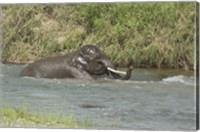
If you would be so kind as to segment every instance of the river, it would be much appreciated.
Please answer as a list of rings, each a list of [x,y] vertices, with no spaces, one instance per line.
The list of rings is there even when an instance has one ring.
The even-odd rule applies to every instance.
[[[62,117],[66,116],[70,113],[73,113],[80,122],[86,119],[90,125],[91,123],[94,129],[115,129],[148,130],[195,130],[196,126],[196,103],[195,78],[193,72],[184,72],[180,70],[137,69],[133,69],[132,78],[127,81],[116,80],[106,77],[102,77],[92,81],[75,79],[39,79],[28,77],[19,77],[19,72],[26,66],[24,65],[0,64],[0,88],[1,103],[0,108],[4,107],[19,108],[27,108],[33,112],[49,114],[55,114]]]

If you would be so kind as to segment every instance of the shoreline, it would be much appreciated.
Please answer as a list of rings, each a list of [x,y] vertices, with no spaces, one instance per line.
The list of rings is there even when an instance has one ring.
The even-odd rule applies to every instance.
[[[186,71],[191,71],[196,72],[196,68],[194,66],[189,68],[185,68],[184,66],[183,68],[177,67],[179,68],[171,67],[154,67],[149,65],[135,66],[133,64],[133,70],[134,68],[138,68],[153,69],[165,69],[163,70],[168,69],[173,69],[178,70],[176,69]],[[0,63],[4,64],[19,65],[26,65],[30,64],[34,62],[34,60],[32,61],[28,61],[20,62],[16,61],[18,62],[9,62],[11,61],[7,62],[0,62]],[[121,66],[117,66],[117,68],[127,68],[128,66],[123,65]]]

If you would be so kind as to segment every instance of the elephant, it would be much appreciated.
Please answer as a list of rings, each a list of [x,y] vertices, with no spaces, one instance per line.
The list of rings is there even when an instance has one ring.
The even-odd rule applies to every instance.
[[[62,56],[49,57],[41,59],[40,59],[32,63],[27,66],[21,71],[20,76],[27,76],[39,78],[66,78],[95,79],[97,76],[105,74],[110,75],[114,78],[117,79],[123,80],[127,80],[129,79],[131,75],[132,67],[129,67],[126,72],[116,70],[116,68],[108,57],[97,47],[93,45],[86,45],[82,47],[75,51]]]

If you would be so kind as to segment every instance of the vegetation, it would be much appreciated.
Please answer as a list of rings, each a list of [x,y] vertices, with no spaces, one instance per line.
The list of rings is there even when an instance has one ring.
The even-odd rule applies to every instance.
[[[129,64],[133,64],[136,67],[178,68],[193,69],[195,64],[195,30],[196,2],[186,3],[176,2],[154,3],[118,3],[88,4],[62,4],[24,5],[3,5],[2,8],[3,23],[2,28],[3,39],[2,52],[2,61],[5,63],[27,63],[46,56],[62,55],[73,51],[83,45],[89,44],[93,44],[97,46],[101,49],[108,55],[115,65],[123,67]]]
[[[0,127],[27,127],[48,128],[46,127],[51,128],[88,128],[91,126],[86,122],[82,123],[78,123],[74,116],[67,118],[69,119],[60,118],[56,116],[47,116],[35,114],[30,114],[27,110],[23,109],[19,109],[3,108],[0,112],[1,116],[0,121]]]

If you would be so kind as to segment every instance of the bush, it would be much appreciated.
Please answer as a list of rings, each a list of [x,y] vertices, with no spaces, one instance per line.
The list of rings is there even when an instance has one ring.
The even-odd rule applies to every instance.
[[[129,64],[133,64],[137,67],[181,68],[188,69],[193,68],[194,62],[194,56],[195,52],[194,45],[196,6],[196,2],[186,3],[176,3],[168,2],[166,3],[123,3],[83,4],[53,5],[55,4],[35,5],[5,5],[2,7],[3,15],[3,47],[2,57],[4,62],[12,62],[21,63],[35,60],[42,57],[56,55],[66,54],[75,50],[82,45],[93,44],[101,48],[110,58],[116,65],[125,66]]]

